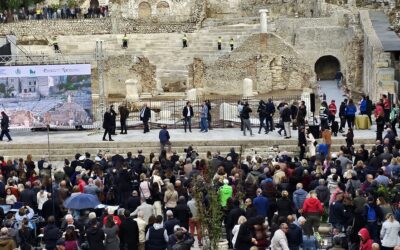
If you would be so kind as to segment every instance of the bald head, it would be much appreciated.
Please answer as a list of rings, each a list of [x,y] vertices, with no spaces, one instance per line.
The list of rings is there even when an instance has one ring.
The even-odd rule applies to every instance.
[[[372,246],[372,250],[379,250],[380,248],[379,244],[377,243],[373,243]]]

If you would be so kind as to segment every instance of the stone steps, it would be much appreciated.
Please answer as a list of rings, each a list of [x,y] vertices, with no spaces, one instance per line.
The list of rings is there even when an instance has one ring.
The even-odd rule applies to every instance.
[[[172,141],[173,149],[177,151],[179,155],[184,155],[184,149],[193,144],[194,149],[204,158],[207,151],[215,152],[219,151],[225,155],[229,151],[231,147],[235,147],[236,152],[240,152],[242,146],[244,150],[243,155],[253,155],[257,152],[258,155],[267,156],[276,154],[278,152],[274,148],[278,147],[280,152],[286,151],[290,155],[298,155],[297,139],[291,139],[287,140],[279,139],[268,139],[266,135],[265,139],[247,140],[249,141],[234,140],[214,141],[216,140],[202,141]],[[124,155],[128,152],[136,153],[138,149],[142,149],[144,154],[148,155],[152,152],[158,154],[159,150],[159,143],[156,141],[128,141],[118,142],[118,137],[123,135],[118,135],[115,142],[101,142],[101,134],[93,136],[98,136],[99,142],[93,142],[65,143],[56,142],[51,144],[50,153],[52,161],[61,161],[67,158],[71,160],[76,153],[90,152],[93,155],[97,154],[99,150],[108,151],[113,154],[119,153]],[[43,156],[47,157],[48,153],[47,143],[33,143],[8,143],[7,146],[0,149],[0,155],[6,156],[6,159],[24,158],[29,152],[36,160]],[[338,152],[340,147],[345,143],[344,138],[333,138],[332,152]],[[369,149],[374,143],[374,139],[355,139],[356,147],[364,143]]]
[[[259,24],[237,24],[212,27],[208,27],[187,35],[189,47],[182,50],[182,34],[178,33],[131,34],[128,34],[129,42],[129,46],[126,50],[121,49],[123,34],[113,35],[112,34],[92,36],[93,35],[73,36],[59,36],[58,38],[62,56],[66,58],[69,56],[77,57],[83,55],[94,55],[95,51],[96,40],[104,40],[103,47],[106,55],[143,55],[149,58],[150,62],[156,66],[158,70],[157,77],[173,77],[173,74],[177,74],[181,77],[187,77],[187,65],[193,62],[193,58],[197,57],[209,62],[215,61],[221,56],[230,52],[229,40],[232,36],[235,40],[235,47],[239,47],[250,35],[259,31]],[[26,46],[27,49],[34,54],[40,54],[45,52],[51,55],[55,55],[52,46]],[[217,51],[217,42],[220,35],[223,39],[223,50]],[[239,22],[240,18],[234,21]]]

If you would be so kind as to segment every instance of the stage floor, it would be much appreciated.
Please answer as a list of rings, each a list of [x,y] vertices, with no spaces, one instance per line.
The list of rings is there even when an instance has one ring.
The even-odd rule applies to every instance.
[[[249,131],[247,131],[247,136],[243,136],[243,133],[237,128],[226,128],[224,129],[215,129],[211,130],[207,133],[202,133],[197,129],[186,133],[181,129],[168,129],[171,138],[171,142],[178,142],[225,141],[241,141],[245,142],[258,141],[274,141],[278,142],[282,140],[287,141],[297,141],[298,135],[298,130],[292,130],[292,139],[286,140],[278,134],[276,130],[266,135],[265,133],[258,134],[258,128],[252,128],[254,136],[250,136]],[[158,136],[160,129],[154,129],[145,134],[140,130],[128,130],[128,134],[124,134],[115,136],[112,136],[114,142],[102,142],[103,130],[99,130],[95,135],[92,131],[50,131],[49,135],[50,143],[64,144],[77,143],[109,143],[107,144],[123,142],[158,142],[159,140]],[[19,131],[15,132],[11,131],[13,142],[7,142],[7,138],[3,138],[4,141],[0,143],[6,147],[9,144],[47,144],[48,142],[47,132],[23,132]],[[354,130],[354,139],[372,139],[376,137],[375,129],[374,125],[370,130]],[[333,140],[340,142],[344,141],[344,137],[339,133],[338,137],[333,137]]]

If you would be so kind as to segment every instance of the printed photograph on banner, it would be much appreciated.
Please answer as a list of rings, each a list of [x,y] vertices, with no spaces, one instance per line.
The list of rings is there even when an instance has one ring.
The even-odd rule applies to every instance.
[[[71,127],[89,125],[93,124],[92,102],[91,69],[90,64],[75,64],[71,65],[49,65],[0,67],[0,110],[6,112],[10,118],[10,127],[22,127],[26,128],[43,127],[47,125],[62,127]]]

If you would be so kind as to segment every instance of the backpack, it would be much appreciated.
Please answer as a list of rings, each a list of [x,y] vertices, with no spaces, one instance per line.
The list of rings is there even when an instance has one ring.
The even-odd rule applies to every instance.
[[[375,209],[369,205],[365,205],[368,207],[367,218],[367,220],[368,222],[372,222],[377,220],[377,217]]]

